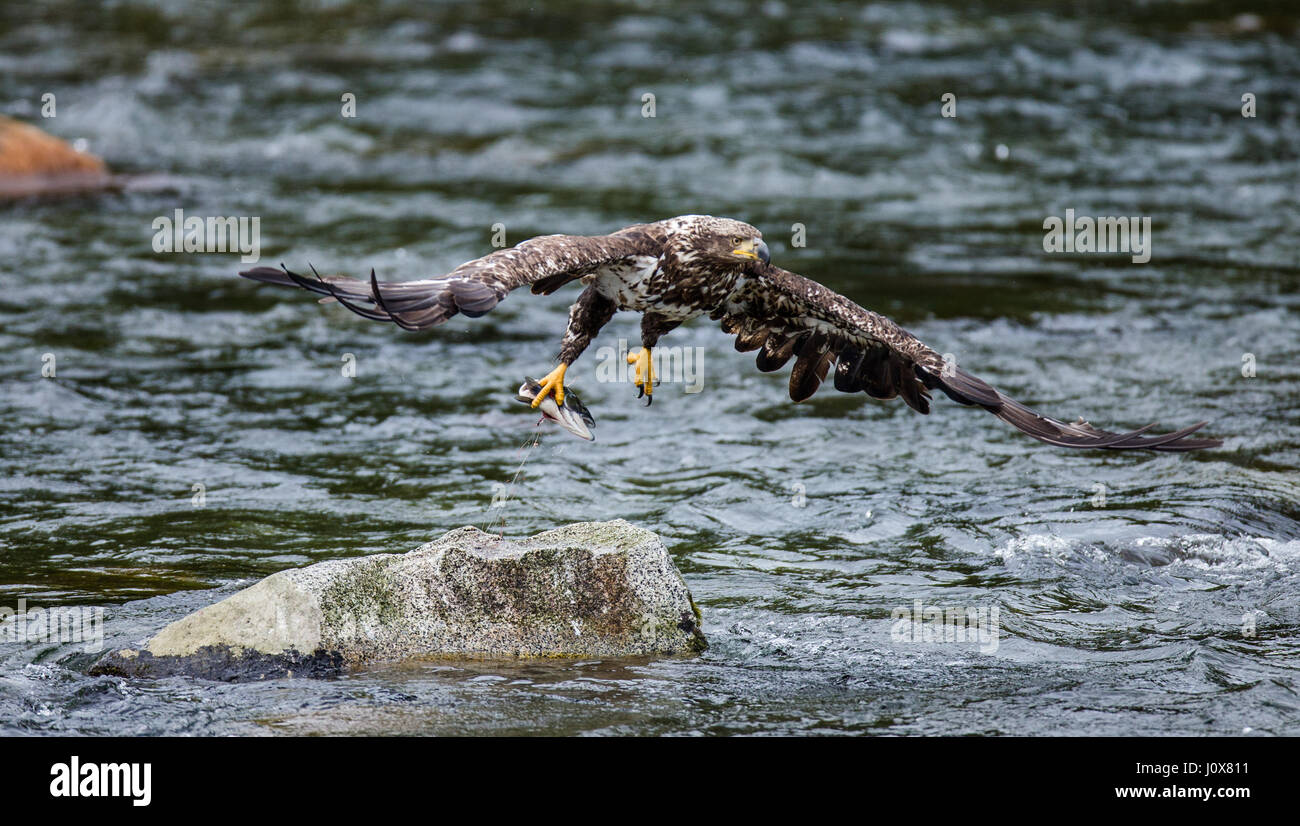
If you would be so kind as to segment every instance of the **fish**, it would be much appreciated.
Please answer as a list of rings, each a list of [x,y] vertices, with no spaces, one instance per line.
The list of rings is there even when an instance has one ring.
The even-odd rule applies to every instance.
[[[555,422],[572,434],[588,441],[594,441],[595,437],[589,429],[595,425],[594,418],[573,391],[566,388],[564,405],[557,405],[553,396],[547,396],[537,408],[544,418]],[[542,389],[541,383],[530,377],[525,377],[525,382],[520,386],[515,400],[530,405]]]

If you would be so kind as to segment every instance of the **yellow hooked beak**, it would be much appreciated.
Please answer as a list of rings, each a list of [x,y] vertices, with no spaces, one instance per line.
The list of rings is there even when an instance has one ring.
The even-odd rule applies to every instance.
[[[767,245],[759,238],[752,238],[744,241],[732,250],[732,254],[753,260],[757,260],[767,263],[770,261],[770,254]]]

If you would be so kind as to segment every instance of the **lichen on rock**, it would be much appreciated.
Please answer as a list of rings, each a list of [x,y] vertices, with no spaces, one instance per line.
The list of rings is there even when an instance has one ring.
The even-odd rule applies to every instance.
[[[330,673],[360,665],[419,657],[516,657],[667,656],[697,653],[706,647],[699,610],[658,535],[620,520],[601,523],[575,523],[516,542],[464,526],[409,552],[330,561],[279,573],[163,628],[142,651],[109,652],[91,672],[141,676],[188,673],[211,677],[227,670],[238,678]]]

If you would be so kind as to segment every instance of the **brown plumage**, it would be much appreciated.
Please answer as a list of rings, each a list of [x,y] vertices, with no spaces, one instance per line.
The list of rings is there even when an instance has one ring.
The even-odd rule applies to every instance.
[[[922,415],[930,412],[931,391],[938,390],[961,405],[980,407],[1039,441],[1064,447],[1182,451],[1220,446],[1221,440],[1187,438],[1207,423],[1203,422],[1167,434],[1149,435],[1152,425],[1124,433],[1107,432],[1080,420],[1070,423],[1035,413],[964,370],[955,367],[898,325],[813,281],[770,264],[760,232],[745,223],[706,216],[683,216],[654,223],[635,225],[606,236],[542,236],[470,261],[441,277],[401,283],[379,282],[373,270],[365,280],[331,276],[303,276],[287,270],[262,267],[240,273],[247,278],[316,292],[367,318],[390,321],[407,330],[428,329],[460,313],[473,317],[489,312],[514,289],[528,285],[535,294],[550,294],[576,279],[587,286],[571,309],[559,356],[563,366],[573,363],[618,309],[642,312],[642,346],[653,348],[661,336],[688,319],[705,314],[718,321],[740,352],[755,352],[758,370],[772,373],[793,360],[788,393],[796,403],[810,398],[830,376],[836,390],[884,400],[898,398]]]

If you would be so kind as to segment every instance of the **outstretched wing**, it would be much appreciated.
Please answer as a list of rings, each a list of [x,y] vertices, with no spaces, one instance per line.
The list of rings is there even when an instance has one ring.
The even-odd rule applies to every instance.
[[[890,319],[867,310],[814,281],[771,265],[753,264],[742,289],[712,317],[720,320],[724,331],[736,334],[736,350],[743,352],[758,350],[757,367],[764,372],[776,371],[794,358],[788,391],[795,402],[811,397],[834,367],[834,388],[844,392],[864,392],[877,399],[901,398],[921,414],[929,413],[930,390],[938,389],[962,405],[979,406],[1023,432],[1043,442],[1063,447],[1184,451],[1221,446],[1221,440],[1186,438],[1205,425],[1205,421],[1168,434],[1145,435],[1154,425],[1121,434],[1096,428],[1081,419],[1070,424],[1036,413],[976,377],[950,363]]]
[[[239,273],[246,278],[282,286],[299,287],[326,296],[323,301],[335,300],[354,313],[370,319],[393,322],[406,330],[422,330],[442,323],[459,312],[474,318],[489,312],[512,290],[529,284],[534,294],[547,294],[604,266],[637,256],[658,254],[657,238],[641,224],[604,236],[543,235],[463,264],[448,274],[437,278],[405,282],[378,282],[373,269],[368,280],[336,276],[301,275],[286,268],[259,267]]]

